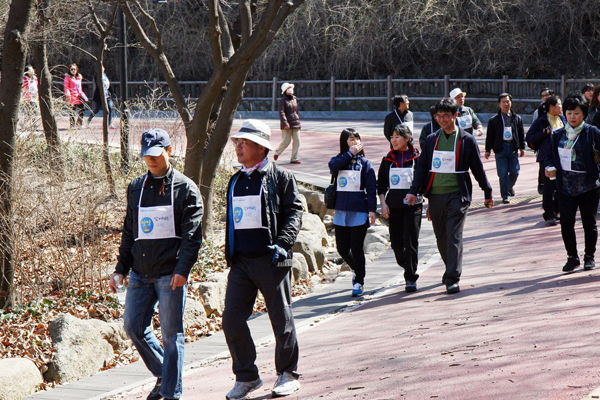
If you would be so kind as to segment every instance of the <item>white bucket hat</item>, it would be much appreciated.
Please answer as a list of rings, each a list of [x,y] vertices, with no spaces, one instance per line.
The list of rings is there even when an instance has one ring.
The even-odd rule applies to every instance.
[[[294,84],[286,82],[282,84],[281,89],[282,94],[286,92],[288,90],[286,89],[292,88],[292,90],[295,86]]]
[[[466,96],[467,93],[462,91],[460,88],[455,88],[449,93],[449,97],[454,99],[454,98],[460,94],[464,94]]]
[[[254,142],[272,151],[273,149],[270,143],[271,129],[263,122],[259,120],[253,119],[250,119],[243,121],[242,126],[239,132],[232,136],[231,139],[246,139]]]

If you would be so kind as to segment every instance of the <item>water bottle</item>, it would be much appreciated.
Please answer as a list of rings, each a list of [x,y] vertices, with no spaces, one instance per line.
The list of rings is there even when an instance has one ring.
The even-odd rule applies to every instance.
[[[120,304],[123,305],[125,304],[126,292],[126,288],[124,285],[123,279],[119,275],[115,275],[114,279],[115,281],[117,298]]]

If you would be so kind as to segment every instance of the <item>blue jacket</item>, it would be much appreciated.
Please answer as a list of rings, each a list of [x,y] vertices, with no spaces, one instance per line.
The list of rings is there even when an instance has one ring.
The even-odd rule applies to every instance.
[[[537,155],[536,162],[543,162],[550,155],[550,138],[551,134],[546,134],[545,130],[550,127],[550,123],[548,119],[547,114],[543,114],[533,122],[526,135],[526,141],[530,147],[537,151]],[[567,121],[563,115],[559,115],[559,117],[566,127]]]
[[[456,170],[459,171],[470,171],[478,182],[480,187],[484,192],[485,199],[492,199],[492,188],[487,178],[480,156],[480,152],[476,139],[462,128],[457,128],[459,137],[457,142],[456,155]],[[430,172],[431,168],[433,154],[435,147],[436,139],[442,134],[443,130],[441,129],[436,132],[428,136],[424,144],[415,172],[413,183],[410,189],[409,193],[416,196],[421,192],[427,197],[429,193],[436,173]],[[462,200],[472,202],[472,185],[470,174],[466,173],[459,173],[457,177]]]
[[[582,160],[585,166],[588,178],[593,182],[597,182],[599,178],[599,174],[598,165],[595,164],[593,150],[595,149],[600,150],[600,130],[594,126],[585,123],[583,128],[579,135],[578,146],[582,150]],[[566,128],[562,128],[555,131],[551,136],[551,140],[548,155],[545,160],[545,166],[552,166],[556,167],[556,182],[558,190],[562,190],[562,169],[558,152],[558,147],[561,136],[565,134]]]
[[[376,174],[370,161],[364,157],[360,155],[353,156],[351,152],[347,151],[346,153],[342,153],[332,158],[329,162],[329,168],[332,175],[337,179],[337,175],[340,170],[361,170],[361,192],[337,192],[335,210],[361,212],[375,212],[377,207],[376,188]],[[350,162],[355,159],[355,163]]]

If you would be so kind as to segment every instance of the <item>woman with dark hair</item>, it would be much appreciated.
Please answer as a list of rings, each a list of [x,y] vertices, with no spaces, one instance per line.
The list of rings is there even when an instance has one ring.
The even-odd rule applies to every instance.
[[[538,110],[539,118],[534,121],[526,135],[526,140],[529,146],[537,152],[537,161],[543,170],[545,161],[550,152],[550,139],[553,132],[565,126],[567,122],[562,113],[562,104],[559,96],[550,96],[545,102],[541,104]],[[556,219],[559,212],[555,181],[544,176],[543,193],[543,217],[547,226],[554,226],[557,224]]]
[[[364,290],[365,266],[366,262],[363,247],[368,227],[375,222],[377,202],[376,195],[376,175],[371,163],[365,156],[359,133],[353,129],[349,128],[343,130],[340,136],[340,153],[329,161],[329,167],[331,174],[335,177],[337,193],[333,223],[335,228],[336,243],[339,254],[355,273],[352,282],[352,297],[363,295]]]
[[[567,97],[564,103],[564,107],[567,123],[564,128],[558,130],[551,136],[550,151],[546,159],[546,177],[555,177],[561,218],[561,232],[567,253],[568,259],[562,270],[566,273],[570,273],[580,265],[577,248],[575,229],[576,212],[579,207],[584,233],[585,242],[584,257],[584,270],[590,270],[596,268],[594,259],[598,235],[596,223],[596,212],[600,197],[599,180],[599,172],[594,153],[600,150],[600,130],[584,122],[588,109],[588,104],[584,97],[580,95]]]
[[[397,125],[392,133],[391,140],[392,149],[382,160],[378,173],[377,190],[380,200],[382,216],[389,220],[389,229],[391,245],[398,265],[404,269],[405,287],[406,292],[413,292],[417,290],[418,240],[421,225],[423,202],[422,194],[418,195],[415,204],[411,206],[404,203],[404,199],[408,193],[414,177],[414,171],[417,165],[420,153],[413,145],[413,137],[411,131],[405,125]]]
[[[78,67],[76,63],[71,63],[69,67],[68,71],[65,75],[64,84],[64,90],[67,103],[71,107],[70,124],[70,128],[74,129],[82,127],[85,103],[88,99],[82,88],[82,76],[79,72]]]
[[[589,124],[593,124],[592,122],[597,112],[600,107],[600,86],[599,86],[594,89],[592,99],[589,106],[588,115],[586,118],[585,122]]]
[[[588,103],[588,104],[591,103],[592,99],[593,99],[594,85],[590,83],[586,83],[581,89],[581,93],[585,99]]]

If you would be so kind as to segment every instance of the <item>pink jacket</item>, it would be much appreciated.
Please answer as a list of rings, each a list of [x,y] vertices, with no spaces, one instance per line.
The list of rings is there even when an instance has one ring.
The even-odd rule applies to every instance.
[[[82,104],[81,99],[88,101],[87,95],[83,92],[81,82],[82,84],[82,77],[79,73],[76,77],[66,73],[64,81],[64,88],[66,100],[69,105],[78,105]]]
[[[23,78],[22,93],[22,100],[28,102],[38,102],[38,80],[36,76],[30,77],[25,74]]]

